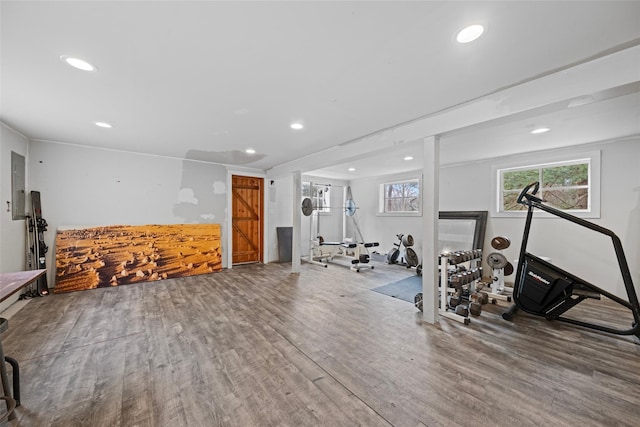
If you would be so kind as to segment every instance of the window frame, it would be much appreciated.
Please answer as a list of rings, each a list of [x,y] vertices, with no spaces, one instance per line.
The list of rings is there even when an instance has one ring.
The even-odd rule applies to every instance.
[[[408,178],[391,180],[383,182],[379,184],[379,199],[377,216],[396,216],[413,217],[422,215],[422,180],[420,176],[416,178]],[[418,193],[417,197],[418,203],[418,207],[416,211],[405,211],[387,212],[385,211],[386,201],[386,194],[385,187],[388,185],[407,184],[405,183],[416,183],[418,188]],[[404,200],[407,197],[403,197]]]
[[[526,215],[527,210],[508,211],[503,209],[503,172],[539,169],[539,176],[544,168],[582,164],[588,163],[588,184],[587,189],[589,196],[587,209],[569,209],[563,211],[582,218],[600,218],[600,151],[587,152],[571,154],[538,156],[525,161],[513,161],[492,166],[492,179],[494,186],[491,215],[495,217],[522,217]],[[541,211],[539,217],[554,217]]]
[[[331,184],[326,184],[309,181],[302,181],[302,198],[301,202],[307,197],[311,198],[313,209],[319,214],[331,214]],[[318,209],[318,202],[320,199],[318,195],[320,193],[317,191],[319,187],[325,187],[329,189],[322,192],[324,196],[325,193],[328,196],[322,198],[323,204],[322,202],[323,207]],[[305,196],[304,192],[305,188],[305,183],[309,188],[309,195]],[[316,190],[316,194],[315,196],[311,190],[312,185]]]

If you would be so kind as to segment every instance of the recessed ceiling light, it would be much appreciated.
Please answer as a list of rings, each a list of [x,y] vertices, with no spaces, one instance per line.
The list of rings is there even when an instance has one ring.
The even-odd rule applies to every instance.
[[[85,71],[97,71],[96,67],[81,59],[64,55],[59,58],[72,67]]]
[[[256,153],[255,149],[249,148],[244,151],[248,154],[254,154]]]
[[[113,125],[110,124],[106,122],[102,122],[98,121],[99,122],[94,122],[95,125],[102,128],[113,128]]]
[[[356,169],[352,167],[351,167],[347,169],[349,170],[347,171],[352,172],[356,170]]]
[[[460,43],[468,43],[475,40],[481,36],[484,31],[484,27],[478,24],[474,24],[467,27],[461,30],[457,35],[456,40]]]
[[[531,134],[540,134],[545,133],[551,130],[549,129],[551,128],[542,127],[540,128],[538,128],[531,131]]]
[[[291,129],[298,130],[300,130],[304,128],[303,124],[298,122],[294,123],[293,123],[290,125]]]
[[[404,158],[405,161],[413,160],[413,157],[411,156],[407,156],[405,157]]]

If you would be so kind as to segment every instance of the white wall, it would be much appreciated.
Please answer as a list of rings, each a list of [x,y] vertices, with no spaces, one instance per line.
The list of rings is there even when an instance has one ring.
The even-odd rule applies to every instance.
[[[224,234],[226,227],[226,168],[205,163],[28,140],[5,126],[0,126],[0,201],[11,200],[10,152],[14,151],[27,157],[27,191],[37,190],[42,193],[43,214],[50,226],[46,236],[50,250],[47,265],[53,266],[55,230],[60,226],[83,226],[121,224],[220,223]],[[640,169],[636,166],[640,155],[640,137],[629,140],[575,147],[553,151],[562,154],[602,150],[601,217],[592,221],[613,230],[622,240],[635,284],[640,283]],[[559,219],[535,217],[529,248],[531,252],[551,257],[556,264],[593,283],[617,294],[625,296],[609,241]],[[397,233],[413,234],[417,255],[422,254],[422,218],[377,216],[379,183],[421,177],[421,170],[410,173],[359,180],[350,183],[354,200],[358,208],[356,218],[366,241],[379,241],[379,251],[384,253],[393,247]],[[541,153],[442,167],[440,179],[440,210],[491,210],[493,184],[491,171],[493,166],[506,160],[520,160],[524,163]],[[266,235],[270,250],[268,262],[278,261],[276,227],[293,225],[292,177],[274,179],[273,185],[268,179],[268,229]],[[11,213],[4,208],[1,215],[0,272],[23,270],[25,256],[24,221],[11,221]],[[493,236],[502,235],[509,237],[513,244],[504,253],[510,261],[516,259],[520,246],[524,219],[489,216],[484,252],[491,251],[489,241]],[[338,188],[348,183],[310,177],[303,178],[330,183]],[[53,285],[53,269],[49,270],[49,282]],[[342,204],[343,196],[336,191],[334,195]],[[227,239],[223,236],[223,251]]]
[[[524,217],[508,218],[491,216],[492,195],[495,185],[492,180],[492,166],[514,160],[525,163],[544,154],[582,153],[601,149],[601,217],[589,220],[613,231],[621,238],[636,287],[640,291],[640,170],[637,165],[640,154],[640,138],[628,140],[580,146],[540,153],[514,156],[440,168],[440,211],[463,211],[484,210],[491,212],[488,219],[484,249],[486,254],[491,251],[490,238],[500,235],[509,237],[513,244],[503,253],[512,261],[518,257],[524,225]],[[604,289],[624,297],[625,293],[610,240],[560,219],[534,216],[528,250],[532,253],[551,257],[554,263],[576,275]],[[418,256],[422,254],[422,218],[377,216],[378,188],[380,183],[394,180],[419,177],[420,171],[410,174],[389,176],[358,180],[351,182],[353,197],[359,207],[360,226],[367,240],[381,242],[380,252],[386,252],[391,248],[397,233],[408,233],[413,235]]]
[[[28,156],[28,139],[4,125],[0,123],[0,230],[2,237],[0,241],[0,272],[19,271],[25,269],[26,259],[26,249],[25,244],[26,228],[24,220],[12,220],[11,206],[7,207],[7,201],[12,201],[12,188],[11,151],[24,156],[26,160]]]
[[[302,216],[301,227],[301,252],[304,257],[309,254],[312,238],[314,239],[318,236],[322,236],[325,241],[330,242],[342,242],[344,237],[343,220],[344,222],[344,190],[346,186],[346,181],[324,178],[307,175],[302,175],[302,182],[310,182],[314,184],[325,184],[330,186],[330,212],[315,212],[310,216]]]
[[[225,250],[227,171],[225,167],[189,160],[183,160],[47,142],[31,141],[29,157],[29,188],[41,192],[42,212],[49,225],[46,237],[50,249],[47,261],[47,266],[53,266],[55,253],[54,241],[57,228],[61,226],[77,226],[167,224],[192,223],[217,223],[221,225],[223,254]],[[54,268],[49,268],[50,287],[54,282]],[[226,259],[223,255],[223,268]]]
[[[573,153],[577,156],[593,150],[601,150],[601,217],[587,220],[611,230],[621,238],[636,287],[640,289],[640,172],[636,165],[640,156],[640,139],[630,140],[580,146],[543,153],[516,156],[473,164],[441,169],[441,183],[447,182],[450,191],[444,191],[441,187],[440,200],[442,210],[470,210],[454,195],[459,194],[476,203],[481,200],[487,200],[483,210],[489,210],[490,214],[484,248],[486,253],[492,250],[489,239],[500,234],[510,238],[512,246],[503,252],[510,261],[517,259],[522,240],[525,217],[511,218],[491,216],[491,193],[495,187],[491,171],[493,165],[515,160],[525,164],[529,161],[534,161],[542,155],[555,155],[562,156]],[[535,254],[550,257],[553,263],[590,282],[620,296],[626,296],[611,242],[609,238],[561,219],[540,214],[534,214],[527,251]],[[465,191],[464,182],[478,182]]]
[[[422,251],[422,216],[385,216],[378,214],[379,206],[379,192],[380,184],[411,179],[422,179],[422,169],[412,172],[355,180],[350,183],[353,199],[357,207],[357,212],[355,216],[364,239],[368,242],[378,242],[380,246],[376,250],[381,253],[386,253],[392,249],[394,244],[398,242],[397,234],[411,235],[414,240],[413,248],[420,258]]]
[[[11,161],[11,151],[28,158],[28,140],[21,135],[0,122],[0,237],[0,272],[11,272],[24,270],[26,265],[26,227],[25,220],[12,220],[11,207],[7,208],[7,201],[12,201],[12,193],[11,182],[12,178]],[[19,293],[4,301],[0,306],[0,312],[17,300]]]
[[[275,262],[279,261],[278,246],[276,227],[293,227],[293,176],[266,180],[268,191],[268,202],[267,207],[269,230],[266,230],[265,236],[269,249],[269,259],[265,262]]]
[[[267,235],[270,251],[268,262],[278,262],[276,227],[293,227],[293,176],[274,178],[273,183],[267,178],[269,199],[268,206],[268,219],[269,229]],[[332,209],[330,213],[324,213],[320,214],[319,234],[327,241],[343,241],[343,226],[344,216],[342,208],[344,204],[344,188],[348,185],[346,181],[303,175],[301,181],[326,184],[331,185],[330,197]],[[301,254],[304,256],[308,255],[310,242],[310,221],[312,217],[302,216],[300,238]],[[296,209],[301,209],[301,202],[296,202]]]

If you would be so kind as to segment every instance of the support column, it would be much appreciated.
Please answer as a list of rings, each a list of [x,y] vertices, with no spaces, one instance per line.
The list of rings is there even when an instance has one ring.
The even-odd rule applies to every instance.
[[[438,229],[439,207],[439,150],[440,146],[439,137],[432,136],[424,139],[423,150],[423,176],[421,189],[422,201],[423,236],[422,258],[423,314],[423,320],[429,323],[436,323],[438,319],[439,296],[438,285],[439,281],[438,264]]]
[[[300,238],[301,240],[301,208],[302,186],[302,176],[300,171],[293,172],[293,214],[292,251],[292,273],[300,273],[301,259]]]

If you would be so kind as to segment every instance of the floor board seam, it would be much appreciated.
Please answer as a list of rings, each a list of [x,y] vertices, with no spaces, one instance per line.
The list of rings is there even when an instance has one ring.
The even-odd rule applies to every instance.
[[[287,337],[283,335],[281,335],[286,341],[315,365],[324,372],[357,399],[361,402],[367,407],[371,410],[383,420],[391,426],[395,425],[374,408],[370,405],[357,394],[332,374],[315,360],[306,353]],[[316,378],[312,382],[317,380],[320,378]]]
[[[136,332],[112,338],[93,342],[70,348],[50,353],[48,353],[27,358],[22,358],[20,362],[26,362],[47,357],[49,357],[88,347],[99,344],[113,341],[141,334],[145,334],[144,330],[143,331]]]

